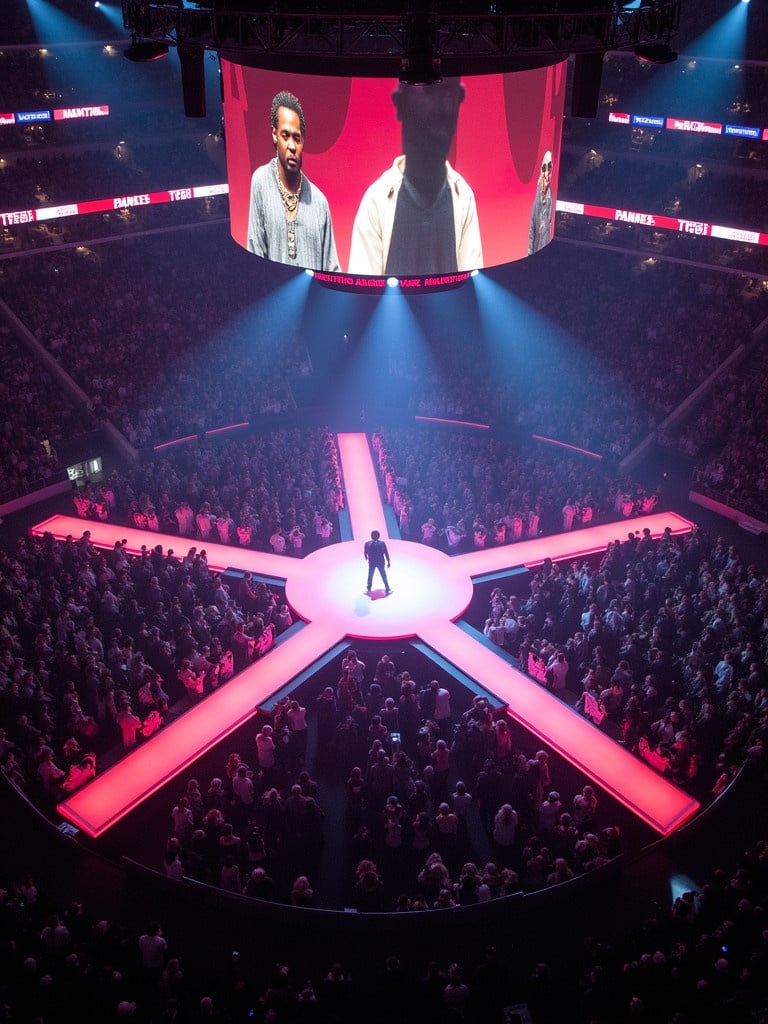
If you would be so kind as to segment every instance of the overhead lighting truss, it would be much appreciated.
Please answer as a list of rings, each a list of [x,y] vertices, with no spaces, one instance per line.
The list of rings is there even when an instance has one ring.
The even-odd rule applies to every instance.
[[[364,66],[369,74],[396,74],[408,54],[409,14],[351,12],[239,10],[242,0],[234,10],[223,4],[182,7],[174,0],[122,0],[124,26],[141,38],[176,44],[188,43],[224,53],[247,65],[295,68],[294,58],[299,55],[309,61],[306,69],[320,73],[359,73]],[[569,54],[630,50],[645,43],[668,46],[679,25],[681,0],[643,0],[635,7],[608,6],[587,0],[582,11],[515,13],[429,11],[434,24],[433,55],[449,73],[470,74],[544,65]]]

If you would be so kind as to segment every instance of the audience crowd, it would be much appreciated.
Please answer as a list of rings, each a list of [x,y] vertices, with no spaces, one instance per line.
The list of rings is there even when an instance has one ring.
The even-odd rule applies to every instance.
[[[534,261],[513,268],[512,292],[525,295],[526,310],[515,309],[515,327],[504,321],[505,349],[518,341],[522,349],[502,359],[489,343],[489,351],[467,345],[458,310],[456,328],[437,329],[431,342],[439,356],[440,372],[405,339],[394,339],[391,372],[406,390],[409,410],[419,415],[514,424],[521,432],[555,438],[619,460],[625,456],[690,394],[738,345],[746,341],[765,313],[767,295],[755,301],[744,295],[744,282],[706,269],[681,265],[645,266],[635,257],[590,250],[590,267],[599,283],[597,290],[584,288],[583,273],[571,246],[551,246]],[[732,313],[727,320],[720,316],[724,302]]]
[[[11,264],[6,275],[14,309],[92,399],[95,416],[112,419],[134,446],[141,447],[260,416],[285,412],[295,405],[290,381],[312,376],[312,368],[296,329],[286,337],[278,310],[266,304],[252,332],[244,315],[218,328],[223,293],[233,309],[246,309],[240,279],[253,263],[230,248],[213,275],[199,248],[180,252],[181,231],[173,236],[124,242],[116,252],[55,254],[37,262],[31,275]],[[611,465],[625,455],[748,335],[764,306],[742,297],[738,280],[714,278],[711,272],[680,267],[665,269],[665,292],[647,313],[647,288],[634,285],[635,263],[611,258],[610,276],[603,275],[597,305],[581,288],[569,250],[546,255],[561,282],[571,282],[569,303],[554,302],[540,275],[521,270],[532,304],[554,319],[567,312],[572,322],[585,328],[583,342],[603,364],[584,362],[583,353],[554,340],[528,349],[529,371],[522,379],[513,364],[492,375],[485,359],[469,355],[458,330],[438,339],[451,374],[441,379],[421,371],[418,356],[405,360],[402,338],[391,341],[389,373],[415,414],[506,421],[520,438],[533,432],[604,454]],[[540,450],[505,463],[519,475],[509,499],[545,517],[581,496],[583,503],[610,504],[612,485],[600,469],[575,470],[576,461]],[[581,384],[564,399],[560,389],[551,387],[543,366],[553,358],[552,344]],[[487,532],[493,531],[492,510],[459,500],[445,512],[444,528],[463,511],[467,533],[477,513]],[[154,269],[158,260],[177,265],[169,272],[179,301],[169,305]],[[743,462],[738,489],[749,501],[761,483]],[[142,375],[123,373],[125,352],[141,355]],[[726,300],[735,304],[733,315],[724,324],[715,314]],[[717,386],[718,405],[728,404],[730,377]],[[123,345],[104,351],[99,339],[119,333]],[[644,346],[628,344],[638,322],[644,322]],[[680,296],[695,287],[699,300],[693,311]],[[219,234],[214,226],[191,232],[196,241]],[[13,461],[24,461],[24,449],[6,442]],[[418,519],[435,503],[412,501]],[[213,362],[220,367],[214,383],[205,370]],[[723,417],[709,416],[712,431]],[[733,450],[746,450],[739,436]],[[506,492],[490,505],[504,503]],[[61,428],[69,430],[71,414]],[[30,486],[20,479],[17,490]],[[53,412],[63,403],[50,402]]]
[[[182,781],[159,859],[168,878],[190,878],[254,899],[322,907],[318,878],[326,834],[324,809],[333,792],[343,791],[345,903],[361,911],[414,911],[456,907],[556,885],[607,863],[621,851],[621,835],[595,790],[552,775],[547,751],[522,750],[507,719],[480,697],[463,707],[460,687],[414,680],[384,655],[373,670],[347,651],[337,684],[281,701],[249,752],[232,752],[216,778]],[[26,538],[0,556],[0,770],[45,809],[93,776],[119,747],[127,751],[266,652],[292,621],[282,596],[245,576],[236,589],[207,567],[203,545],[208,539],[301,554],[303,544],[327,543],[343,498],[333,435],[286,430],[173,449],[77,494],[79,513],[170,531],[201,545],[176,554],[149,545],[140,556],[95,550],[89,539]],[[768,579],[721,538],[651,539],[641,523],[595,564],[543,565],[524,594],[494,590],[483,632],[506,656],[652,766],[700,797],[720,794],[743,764],[765,771],[768,721]],[[275,283],[230,245],[224,227],[213,225],[3,265],[4,298],[92,400],[95,420],[112,420],[136,448],[293,408],[292,380],[312,374],[298,319],[265,298]],[[507,423],[621,459],[747,338],[765,313],[765,296],[746,295],[742,278],[590,251],[590,290],[568,244],[518,270],[521,293],[538,316],[514,331],[525,357],[479,355],[462,330],[442,329],[440,376],[401,337],[390,340],[389,379],[414,414]],[[238,974],[231,983],[190,975],[156,923],[139,936],[78,902],[58,906],[29,877],[0,879],[0,914],[4,936],[0,1015],[24,1021],[68,1021],[74,1001],[83,1019],[283,1021],[411,1018],[486,1023],[512,998],[507,967],[495,957],[407,968],[393,955],[385,963],[377,1008],[340,963],[307,981],[284,963],[260,986]],[[373,435],[383,484],[404,536],[460,551],[650,510],[656,497],[569,456],[446,431],[439,446],[411,429]],[[592,945],[570,1018],[593,1022],[760,1020],[766,1006],[763,921],[768,847],[760,842],[701,889],[652,912],[644,928],[616,946]],[[713,172],[693,165],[721,139],[674,139],[679,133],[633,133],[612,125],[604,133],[616,155],[567,155],[560,170],[560,195],[701,219],[764,228],[764,188],[732,173],[727,191]],[[219,179],[218,155],[201,138],[172,149],[130,143],[68,156],[46,145],[59,136],[15,126],[15,143],[40,150],[4,163],[1,174],[10,209]],[[712,400],[679,435],[678,447],[701,460],[696,483],[765,517],[767,481],[761,429],[766,383],[726,373]],[[0,502],[43,486],[57,470],[56,443],[94,425],[6,337]],[[2,53],[5,110],[75,102],[50,86],[43,51]],[[172,206],[106,217],[95,232],[88,217],[27,234],[34,244],[180,223]],[[534,1021],[563,1020],[567,1002],[551,969],[540,963],[524,990]],[[749,123],[748,93],[763,89],[764,70],[750,67],[750,88],[736,89],[722,116]],[[614,60],[618,103],[643,86],[643,69],[634,61]],[[648,233],[640,242],[700,259],[701,238],[652,239]],[[637,145],[654,154],[654,175],[640,175],[624,153]],[[576,217],[564,232],[603,239],[613,231]],[[32,38],[27,10],[13,8],[12,29]],[[752,267],[753,248],[731,246],[729,261]],[[224,209],[214,200],[187,213],[210,218]],[[102,142],[95,121],[79,138]]]
[[[148,193],[196,185],[217,184],[222,180],[222,169],[212,162],[201,140],[182,135],[170,147],[168,137],[152,142],[123,142],[71,153],[54,150],[55,158],[36,152],[19,156],[3,170],[4,201],[9,209],[26,209],[41,205],[51,206],[143,192]],[[82,233],[85,224],[77,229]]]
[[[92,399],[97,413],[113,420],[133,445],[141,447],[293,407],[290,381],[313,373],[306,351],[298,339],[299,320],[286,332],[281,311],[265,302],[252,323],[245,314],[257,291],[265,292],[269,285],[256,276],[246,290],[242,285],[255,266],[246,255],[227,245],[213,268],[206,251],[223,229],[212,226],[166,236],[122,242],[116,249],[86,258],[80,253],[60,253],[36,260],[32,273],[9,267],[7,281],[10,305]],[[452,368],[449,376],[437,378],[402,338],[392,338],[389,371],[396,391],[416,414],[512,423],[524,434],[535,432],[620,460],[674,409],[751,331],[766,303],[746,301],[739,279],[716,277],[712,271],[679,266],[651,270],[647,281],[638,280],[636,259],[595,252],[595,271],[601,282],[597,296],[583,289],[580,271],[567,247],[547,255],[547,275],[516,267],[529,304],[549,319],[545,337],[541,318],[519,327],[527,337],[524,374],[517,359],[495,367],[492,358],[466,346],[462,329],[440,331],[441,364]],[[552,359],[562,362],[560,380],[572,379],[567,393],[551,382]],[[136,357],[143,374],[125,375],[125,359]],[[120,336],[121,345],[104,351],[102,338]],[[727,322],[718,315],[724,303],[732,304]],[[162,281],[156,275],[158,263],[171,268]],[[682,299],[693,291],[698,295],[695,307]],[[228,326],[220,326],[222,308],[229,312]],[[561,284],[555,293],[549,285],[553,273]],[[638,324],[642,325],[642,345],[637,342]]]
[[[600,156],[592,157],[578,149],[566,154],[563,162],[559,198],[615,209],[645,211],[690,221],[714,223],[756,231],[765,231],[765,193],[751,176],[735,174],[718,160],[713,170],[705,170],[700,163],[685,156],[656,156],[656,147],[640,162],[636,153],[615,151],[612,146],[616,133],[605,131],[606,150]],[[649,174],[649,163],[654,170]]]
[[[659,102],[658,113],[672,116],[745,125],[759,124],[759,111],[768,98],[768,78],[765,67],[759,61],[735,64],[726,57],[701,62],[681,60],[665,67],[654,66],[636,57],[628,51],[605,54],[602,69],[600,107],[602,112],[612,109],[629,112],[639,112],[643,109],[637,103],[647,104],[649,88],[659,88],[654,100],[654,108]],[[664,138],[678,138],[681,143],[717,143],[721,149],[732,143],[748,141],[734,137],[678,132],[667,129],[651,133],[654,137],[654,148]],[[627,138],[627,145],[638,145],[637,141],[632,142],[633,131],[621,131],[622,125],[615,124],[608,126],[615,136]],[[575,129],[585,125],[585,119],[571,118],[567,122]],[[668,109],[665,102],[674,97],[674,110]],[[706,18],[705,4],[698,9],[698,15]],[[744,147],[735,153],[745,154]],[[635,133],[642,138],[647,132]]]
[[[0,381],[0,398],[5,412],[0,439],[0,504],[41,488],[52,482],[61,466],[55,446],[59,439],[68,439],[96,426],[90,418],[71,403],[48,373],[41,371],[36,362],[9,332],[3,335],[3,375]]]
[[[330,542],[344,501],[335,435],[327,430],[282,429],[263,434],[248,434],[237,438],[200,440],[171,449],[134,469],[113,472],[101,486],[91,485],[77,491],[74,498],[78,514],[86,518],[113,519],[143,528],[194,538],[300,556],[305,550]]]
[[[614,479],[599,462],[542,443],[538,448],[505,441],[489,434],[429,428],[422,426],[376,432],[372,439],[385,496],[398,518],[401,535],[455,553],[593,525],[602,520],[650,513],[658,506],[659,492],[650,493],[630,479]]]
[[[709,414],[714,436],[723,446],[714,454],[703,453],[694,470],[693,484],[695,489],[746,512],[764,522],[768,521],[768,447],[763,437],[762,424],[768,411],[768,378],[761,363],[754,374],[735,380],[731,388],[718,389],[718,395]]]
[[[165,846],[164,869],[170,878],[190,877],[249,897],[337,909],[326,893],[316,891],[323,848],[329,842],[336,873],[340,859],[348,865],[343,904],[367,912],[425,910],[481,903],[500,896],[552,886],[606,864],[621,851],[620,828],[604,824],[594,789],[587,784],[578,793],[560,796],[553,786],[548,752],[520,749],[506,716],[493,714],[487,700],[479,695],[461,715],[451,711],[452,691],[436,679],[420,686],[407,671],[398,672],[390,655],[382,655],[373,672],[350,650],[342,660],[339,684],[325,687],[304,706],[296,696],[279,701],[270,724],[262,725],[248,759],[232,751],[216,776],[202,785],[195,779],[187,780],[170,814],[171,830]],[[344,806],[345,837],[326,835],[324,809],[327,800]],[[312,750],[315,779],[306,767]]]
[[[668,429],[660,429],[657,434],[657,443],[663,448],[676,451],[691,459],[699,459],[727,435],[734,421],[742,416],[746,417],[754,397],[740,369],[723,371],[718,377],[717,388],[709,393],[692,416]]]
[[[113,421],[133,446],[140,447],[286,410],[294,405],[287,381],[309,373],[307,354],[298,337],[298,321],[287,327],[281,311],[267,302],[258,308],[273,283],[268,274],[257,274],[253,258],[226,244],[213,264],[209,253],[221,233],[213,226],[128,241],[88,257],[77,251],[40,256],[32,269],[12,263],[8,271],[9,304],[93,401],[95,415]],[[104,338],[119,338],[120,343],[104,347]],[[167,268],[160,278],[159,265]]]
[[[666,263],[676,261],[712,266],[718,265],[742,276],[746,293],[758,297],[762,290],[762,281],[768,274],[768,256],[764,246],[759,246],[743,239],[731,240],[714,239],[708,235],[660,229],[656,226],[638,227],[627,222],[564,213],[558,215],[558,240],[599,250],[605,247],[627,254],[633,253],[642,270],[655,269],[660,259]]]
[[[746,759],[763,764],[768,700],[764,619],[767,582],[720,538],[710,543],[697,529],[686,538],[652,541],[647,527],[611,544],[600,564],[546,565],[532,576],[527,595],[494,591],[483,631],[526,670],[659,770],[700,794],[721,791]],[[265,651],[292,620],[280,598],[245,577],[236,590],[207,568],[204,552],[193,548],[182,558],[149,545],[139,558],[94,549],[86,532],[80,540],[24,537],[2,560],[3,628],[1,714],[4,771],[13,781],[47,802],[87,780],[118,741],[126,750],[156,732],[181,700],[198,700]],[[450,694],[434,683],[449,708],[382,657],[373,675],[346,657],[341,680],[309,708],[317,738],[316,770],[334,772],[348,788],[350,866],[370,861],[362,887],[349,894],[365,907],[434,906],[438,898],[419,889],[427,855],[439,855],[446,900],[456,901],[462,881],[480,899],[494,890],[482,863],[515,872],[497,884],[496,894],[567,878],[615,851],[617,834],[611,822],[566,821],[566,837],[549,835],[574,811],[568,798],[543,836],[536,828],[551,785],[547,775],[537,789],[535,758],[513,746],[504,724],[479,700],[451,725]],[[303,543],[326,543],[316,523],[330,524],[342,502],[337,451],[330,432],[295,430],[181,447],[107,481],[86,511],[126,516],[136,525],[174,528],[191,541],[212,539],[301,553]],[[388,500],[409,494],[408,476],[417,483],[413,534],[454,551],[514,539],[514,530],[531,528],[524,491],[511,497],[506,488],[525,470],[485,436],[448,434],[441,460],[405,430],[393,440],[378,432],[373,439]],[[308,764],[294,751],[295,724],[285,708],[285,720],[275,722],[273,764],[243,769],[254,794],[245,814],[226,785],[212,835],[230,825],[240,840],[240,858],[227,865],[245,886],[247,836],[258,835],[283,899],[297,874],[310,878],[322,848],[322,813],[314,783],[293,802],[302,811],[292,819],[285,809]],[[197,800],[168,853],[173,872],[189,873],[184,859],[209,807]],[[478,860],[465,824],[469,807],[498,848],[495,861]],[[210,855],[198,872],[218,884],[221,853],[215,841],[197,835],[197,844]],[[506,855],[495,833],[497,814],[506,803],[514,816],[513,841]],[[576,490],[561,511],[565,530],[594,506]],[[406,500],[400,525],[410,522]]]
[[[617,938],[591,937],[584,944],[574,972],[541,961],[521,977],[519,954],[501,956],[492,945],[463,948],[452,963],[421,957],[408,962],[394,952],[378,967],[371,961],[351,967],[333,961],[334,951],[329,948],[325,967],[308,970],[297,960],[275,964],[266,947],[242,960],[238,951],[227,970],[214,950],[206,966],[187,967],[190,940],[171,923],[166,932],[156,920],[141,929],[119,918],[107,920],[94,899],[73,891],[69,902],[54,899],[31,874],[1,879],[0,918],[4,942],[0,1004],[9,1021],[69,1022],[74,1004],[81,1020],[131,1020],[142,1023],[218,1021],[231,1024],[319,1021],[341,1024],[364,1019],[383,1024],[396,1014],[402,1021],[437,1020],[469,1024],[515,1019],[513,1013],[526,1013],[533,1024],[550,1024],[565,1019],[592,1024],[656,1021],[749,1024],[764,1019],[767,998],[763,906],[768,894],[768,844],[761,840],[712,873],[699,891],[686,891],[666,905],[649,906],[643,926],[624,929]]]
[[[110,552],[95,549],[86,530],[81,538],[58,542],[50,536],[21,538],[14,552],[0,552],[0,728],[0,767],[9,778],[45,807],[52,807],[62,792],[71,791],[92,776],[104,757],[114,759],[119,744],[126,751],[153,734],[189,703],[198,701],[271,647],[277,634],[287,627],[281,595],[245,575],[236,589],[208,568],[204,549],[190,547],[183,556],[148,546],[138,558],[128,555],[119,541]]]
[[[681,453],[693,462],[693,489],[761,520],[768,521],[768,478],[764,470],[768,456],[761,438],[760,424],[768,412],[768,388],[766,384],[764,348],[760,346],[737,369],[725,372],[719,378],[716,386],[698,406],[693,416],[680,425],[659,433],[657,442],[665,448]]]
[[[766,607],[768,579],[753,566],[744,564],[735,548],[719,538],[712,543],[697,529],[684,538],[653,542],[647,529],[611,543],[599,566],[547,564],[531,578],[530,593],[519,597],[495,591],[485,635],[516,658],[522,668],[561,697],[578,696],[577,707],[597,725],[684,788],[720,793],[745,760],[768,766],[768,651],[766,647]]]
[[[195,202],[167,203],[122,207],[97,214],[88,214],[16,225],[0,238],[0,251],[6,258],[22,254],[40,256],[43,249],[58,250],[76,248],[79,256],[91,258],[96,251],[108,243],[143,234],[148,235],[227,223],[226,196],[217,195]],[[95,197],[112,201],[116,197],[110,194]]]

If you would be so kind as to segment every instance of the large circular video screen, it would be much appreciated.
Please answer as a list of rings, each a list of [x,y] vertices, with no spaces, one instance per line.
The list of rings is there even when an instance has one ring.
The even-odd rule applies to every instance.
[[[312,270],[368,276],[419,276],[470,271],[522,259],[548,244],[553,232],[566,78],[566,63],[513,73],[445,79],[432,85],[407,84],[393,79],[318,77],[245,67],[223,60],[222,73],[232,235],[239,244],[259,257]]]

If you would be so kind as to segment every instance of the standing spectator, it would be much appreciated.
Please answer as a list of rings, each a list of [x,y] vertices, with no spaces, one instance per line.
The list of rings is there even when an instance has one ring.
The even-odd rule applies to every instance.
[[[355,650],[349,649],[342,661],[342,674],[348,671],[357,685],[358,689],[362,690],[366,666],[364,662],[359,659]]]
[[[443,1020],[448,1024],[457,1024],[468,1020],[470,993],[468,986],[463,982],[463,970],[458,964],[452,963],[448,970],[448,982],[444,990],[442,999],[444,1010]]]
[[[289,756],[289,767],[294,770],[303,766],[305,760],[307,745],[307,709],[301,705],[298,700],[292,699],[286,713],[290,731]]]
[[[333,688],[329,686],[324,688],[316,703],[317,719],[317,764],[328,765],[332,759],[333,751],[333,744],[337,722],[337,707]]]
[[[284,603],[280,605],[275,617],[274,624],[278,635],[284,633],[293,623],[293,619],[289,607]]]
[[[240,763],[237,768],[232,781],[233,803],[232,808],[233,822],[239,831],[243,831],[252,813],[255,797],[253,781],[247,765]]]
[[[53,749],[47,746],[42,746],[42,756],[39,763],[37,771],[38,777],[46,794],[50,796],[54,796],[58,793],[58,788],[65,776],[65,772],[54,763],[53,756]]]
[[[559,795],[556,791],[552,791],[541,805],[539,811],[539,828],[546,839],[552,836],[560,818],[562,807]]]
[[[203,542],[210,540],[213,529],[213,525],[215,517],[211,514],[210,505],[208,502],[204,502],[201,506],[195,518],[195,522],[199,536]]]
[[[257,754],[263,789],[271,788],[275,773],[275,743],[273,737],[273,727],[266,723],[256,737]]]
[[[129,701],[122,704],[116,720],[122,735],[123,749],[127,750],[131,749],[136,745],[138,732],[141,728],[142,724],[141,719],[133,713]]]
[[[233,655],[233,671],[236,674],[242,671],[250,664],[253,642],[251,637],[246,632],[244,622],[238,622],[231,639],[231,648]]]
[[[581,793],[576,795],[573,800],[574,814],[574,823],[578,829],[582,832],[592,827],[598,802],[593,787],[589,785],[585,785]]]
[[[274,530],[269,539],[270,546],[275,554],[284,554],[286,549],[286,538],[282,530],[278,524]]]
[[[168,946],[160,926],[157,922],[152,922],[145,933],[139,937],[138,943],[142,967],[148,981],[158,981],[163,971]]]
[[[565,652],[559,650],[552,661],[550,660],[549,666],[552,676],[552,689],[555,694],[562,696],[566,688],[566,683],[569,672],[569,666],[566,660]]]
[[[434,821],[435,837],[437,848],[445,862],[450,866],[455,859],[457,845],[459,821],[457,816],[451,809],[448,803],[442,802]]]
[[[236,525],[228,509],[223,515],[217,518],[216,523],[216,529],[221,543],[229,545],[234,542],[236,530]]]
[[[302,875],[296,879],[291,890],[291,903],[295,906],[299,906],[306,907],[311,906],[314,900],[314,892],[310,885],[308,878]]]
[[[175,510],[174,515],[177,521],[180,536],[185,537],[190,537],[193,535],[194,523],[194,514],[187,500],[182,500]]]
[[[502,778],[499,770],[492,759],[488,759],[485,763],[477,778],[475,788],[475,796],[480,814],[481,823],[486,833],[491,834],[494,826],[495,817],[500,801],[500,793],[502,785]]]
[[[441,803],[448,800],[449,793],[448,784],[451,760],[450,750],[445,740],[439,739],[431,756],[431,760],[434,771],[432,790],[432,798],[434,803]]]
[[[518,815],[509,803],[504,803],[496,814],[494,820],[493,839],[499,854],[499,861],[504,866],[510,865],[517,836]]]
[[[188,658],[184,658],[180,667],[177,673],[177,678],[183,685],[188,695],[197,701],[203,694],[204,675],[195,673],[192,667],[192,661]]]
[[[224,858],[220,875],[220,886],[224,891],[240,895],[243,889],[240,869],[234,858],[231,854],[227,854]]]
[[[303,543],[305,539],[305,535],[297,524],[290,532],[289,537],[291,549],[291,554],[295,557],[301,558],[303,551]]]
[[[439,684],[438,680],[433,680],[430,685],[434,693],[435,700],[434,711],[434,720],[438,726],[441,736],[445,739],[450,739],[451,723],[451,695],[449,690]]]
[[[190,838],[195,826],[193,813],[186,797],[181,797],[171,813],[175,835],[179,840],[183,842]]]

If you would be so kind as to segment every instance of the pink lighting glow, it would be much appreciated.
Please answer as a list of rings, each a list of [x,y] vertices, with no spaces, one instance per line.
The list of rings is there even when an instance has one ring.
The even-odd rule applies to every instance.
[[[473,577],[521,566],[538,566],[547,557],[570,560],[605,550],[607,543],[646,526],[656,538],[668,527],[675,536],[689,532],[694,524],[671,512],[450,557],[425,545],[389,538],[367,437],[362,434],[343,434],[337,438],[354,540],[323,548],[302,559],[206,543],[209,565],[216,570],[235,567],[286,581],[286,595],[293,612],[308,625],[58,806],[61,815],[96,838],[255,714],[256,710],[338,642],[348,638],[383,641],[418,637],[508,707],[509,714],[664,836],[674,831],[697,811],[699,804],[490,649],[455,625],[472,600]],[[109,549],[124,537],[132,554],[159,544],[183,554],[191,546],[188,539],[66,516],[55,516],[33,527],[34,535],[49,533],[60,539],[90,531],[93,544]],[[392,560],[390,578],[393,594],[364,593],[366,570],[362,543],[377,528],[388,545]]]
[[[417,421],[438,423],[486,430],[490,429],[490,424],[459,420],[417,415],[413,418]]]
[[[533,439],[567,450],[582,454],[596,460],[603,460],[603,455],[559,440],[536,434],[532,434]]]

